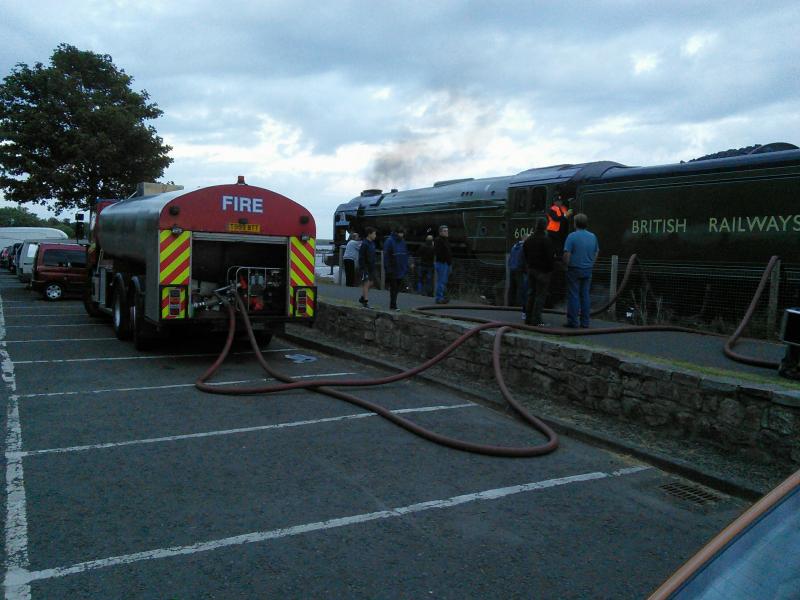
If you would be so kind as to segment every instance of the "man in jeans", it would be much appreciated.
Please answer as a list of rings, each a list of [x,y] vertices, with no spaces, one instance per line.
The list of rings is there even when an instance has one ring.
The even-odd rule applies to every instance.
[[[359,234],[354,232],[351,236],[345,247],[343,258],[343,263],[345,271],[346,287],[352,287],[355,285],[356,267],[358,265],[359,253],[361,243],[359,239]]]
[[[383,254],[386,277],[389,285],[390,295],[390,310],[398,311],[397,300],[399,291],[408,270],[408,255],[406,243],[404,237],[405,231],[403,227],[397,227],[383,244]]]
[[[439,227],[439,234],[434,243],[434,264],[436,276],[436,280],[435,303],[441,304],[450,302],[445,295],[448,280],[452,267],[452,253],[448,241],[449,233],[449,229],[447,225],[443,225]]]
[[[424,242],[420,247],[418,251],[418,276],[417,289],[418,293],[429,296],[433,295],[432,285],[434,265],[434,239],[432,235],[427,235]]]
[[[574,217],[575,230],[567,236],[564,246],[564,263],[567,267],[567,286],[568,290],[567,321],[563,326],[571,328],[579,327],[588,329],[590,320],[590,289],[592,274],[592,269],[599,252],[599,244],[596,236],[586,229],[588,224],[588,218],[584,213],[580,213]]]
[[[525,323],[529,325],[544,326],[542,313],[549,288],[552,275],[554,269],[556,248],[552,239],[546,236],[546,221],[543,217],[536,221],[534,233],[525,240],[523,247],[524,258],[528,269],[528,280],[527,299],[525,311]]]

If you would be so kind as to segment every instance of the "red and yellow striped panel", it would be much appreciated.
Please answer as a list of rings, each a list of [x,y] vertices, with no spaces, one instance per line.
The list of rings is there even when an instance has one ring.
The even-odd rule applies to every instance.
[[[294,315],[295,288],[299,286],[314,286],[315,242],[313,238],[305,242],[296,237],[290,237],[290,271],[289,275],[290,297],[289,316]],[[306,314],[298,314],[297,317],[314,317],[315,300],[313,290],[307,290]]]
[[[159,284],[164,285],[189,285],[191,277],[191,231],[184,231],[176,236],[169,230],[161,230],[159,236]]]
[[[182,287],[162,287],[161,310],[161,319],[186,319],[187,297],[186,288]],[[171,293],[175,298],[171,304],[170,300]]]

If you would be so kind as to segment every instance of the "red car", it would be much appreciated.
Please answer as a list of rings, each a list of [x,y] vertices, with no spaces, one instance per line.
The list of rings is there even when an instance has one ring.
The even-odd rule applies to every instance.
[[[48,243],[41,243],[35,257],[31,283],[32,289],[42,293],[45,299],[53,301],[61,299],[65,295],[72,292],[81,293],[87,282],[86,251],[84,247],[74,244]]]

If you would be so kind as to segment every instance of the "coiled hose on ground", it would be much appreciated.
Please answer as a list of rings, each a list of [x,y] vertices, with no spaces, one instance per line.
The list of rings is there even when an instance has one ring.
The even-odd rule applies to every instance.
[[[208,393],[232,395],[268,394],[296,389],[310,389],[348,402],[376,413],[397,425],[429,441],[452,448],[479,454],[503,457],[529,457],[543,455],[554,451],[558,445],[558,438],[554,431],[539,419],[525,410],[511,395],[504,381],[500,366],[500,350],[503,334],[510,329],[507,324],[490,322],[478,326],[466,332],[441,352],[421,365],[405,372],[383,378],[359,380],[322,380],[298,382],[271,367],[264,359],[257,344],[248,316],[240,297],[236,293],[235,300],[257,360],[264,371],[285,384],[260,387],[216,387],[205,383],[223,363],[229,352],[235,335],[236,323],[236,312],[231,302],[226,302],[229,324],[229,332],[222,352],[215,362],[195,383],[197,388]],[[498,329],[495,341],[493,356],[494,372],[504,398],[525,422],[545,435],[548,441],[537,446],[509,447],[480,444],[457,439],[434,432],[396,414],[382,406],[331,387],[361,387],[387,384],[411,377],[427,369],[442,360],[473,336],[486,329]]]
[[[228,314],[229,331],[222,352],[212,365],[195,383],[197,388],[207,393],[227,395],[269,394],[297,389],[308,389],[340,399],[378,414],[393,423],[429,441],[455,449],[479,454],[502,457],[532,457],[550,453],[558,447],[558,438],[554,431],[538,418],[528,412],[512,396],[503,377],[500,359],[503,335],[512,330],[525,330],[562,336],[579,336],[618,333],[671,331],[718,335],[684,327],[660,325],[614,327],[582,329],[543,327],[495,321],[473,317],[457,316],[461,320],[481,323],[463,334],[435,356],[418,366],[398,374],[374,379],[297,381],[271,367],[262,356],[245,307],[239,295],[234,293],[235,308],[228,299],[224,301]],[[523,421],[547,436],[547,442],[536,446],[512,447],[479,444],[446,436],[427,429],[376,404],[332,387],[363,387],[387,384],[409,378],[428,369],[443,360],[473,336],[490,329],[496,329],[492,358],[493,371],[502,395]],[[284,384],[257,387],[213,386],[206,383],[222,365],[229,353],[235,336],[237,309],[243,320],[250,344],[260,365],[265,372]],[[767,367],[777,367],[777,363],[735,354],[732,349],[752,317],[767,280],[778,259],[773,256],[763,275],[750,306],[738,328],[725,344],[725,354],[734,360]],[[500,307],[469,304],[421,306],[414,309],[424,313],[436,310],[471,309],[520,311],[518,307]],[[602,306],[592,311],[592,316],[601,313],[618,300],[628,283],[634,264],[638,262],[637,255],[631,255],[618,292]]]

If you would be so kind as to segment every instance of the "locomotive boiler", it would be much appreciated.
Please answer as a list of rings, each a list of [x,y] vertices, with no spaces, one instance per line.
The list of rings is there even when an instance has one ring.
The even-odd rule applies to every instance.
[[[602,254],[625,258],[634,253],[651,260],[704,263],[745,261],[765,263],[773,253],[781,256],[785,264],[800,263],[800,148],[791,144],[777,143],[750,148],[748,153],[653,167],[632,167],[606,161],[535,168],[505,177],[443,181],[426,188],[404,191],[369,190],[337,208],[334,215],[334,242],[337,247],[345,243],[348,233],[373,225],[383,238],[394,226],[404,226],[411,249],[441,224],[449,225],[451,246],[457,256],[501,262],[514,242],[528,234],[556,197],[567,200],[574,213],[583,212],[589,216],[589,228],[599,236]]]

